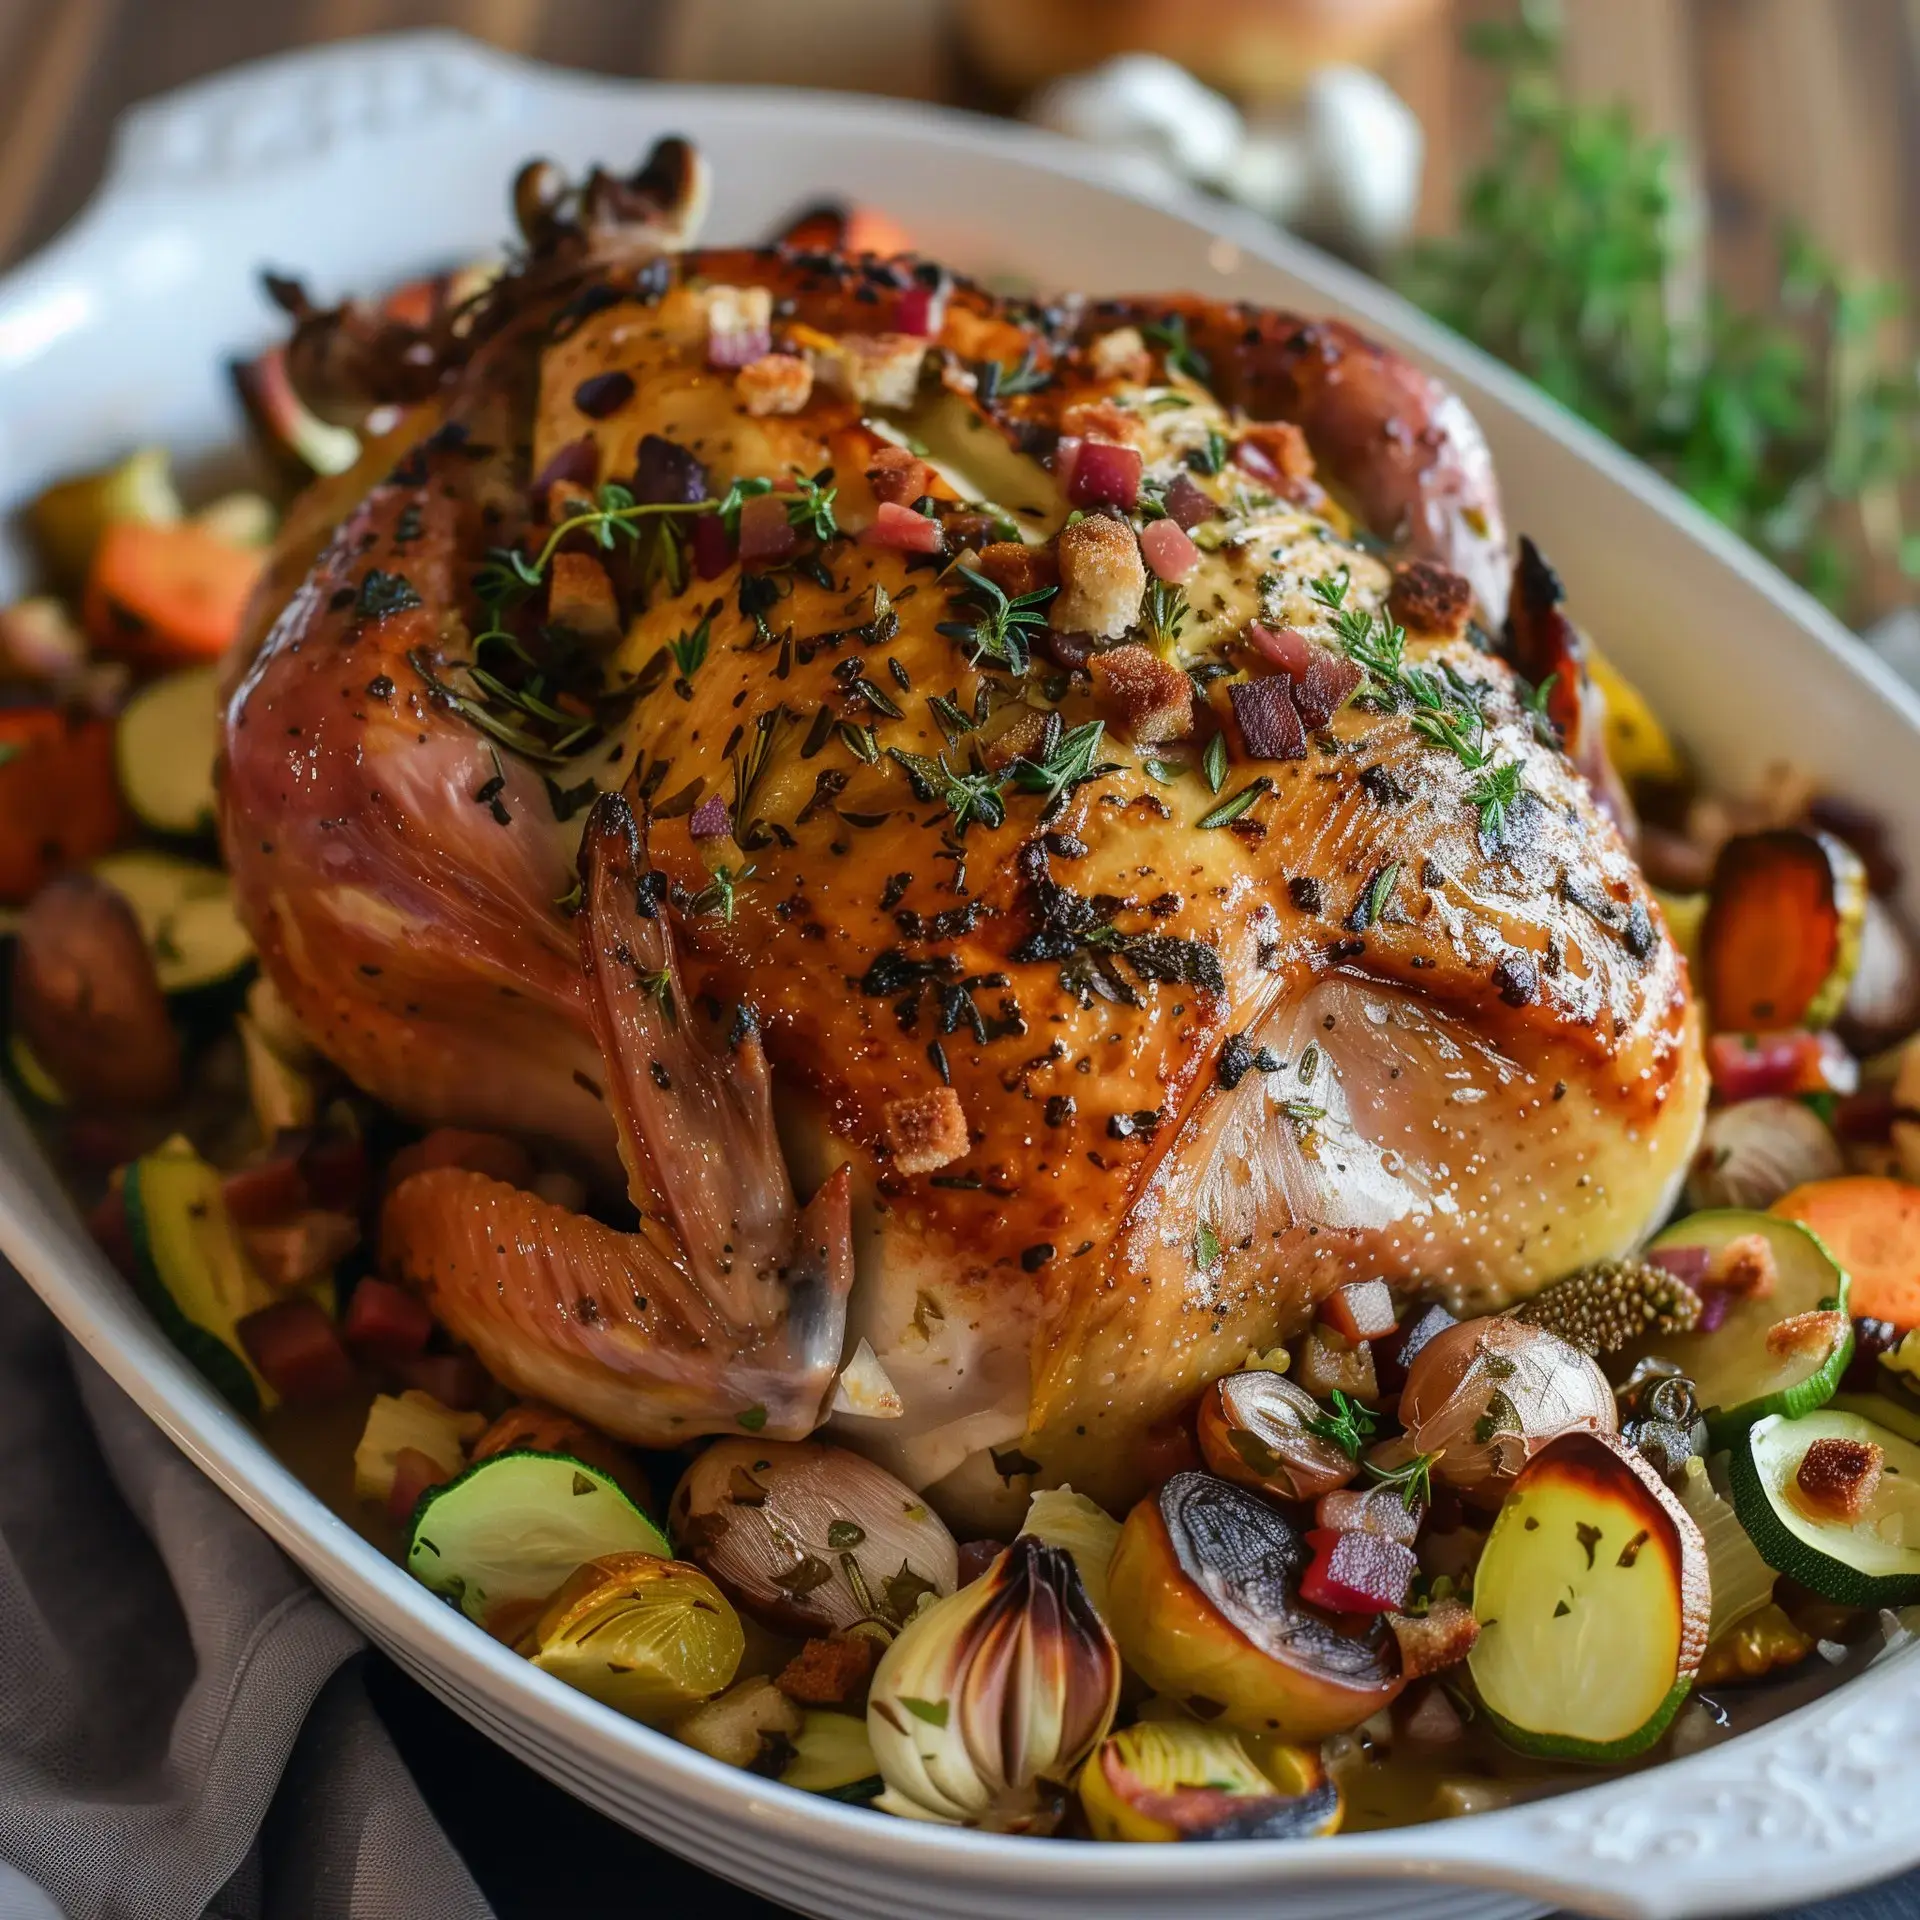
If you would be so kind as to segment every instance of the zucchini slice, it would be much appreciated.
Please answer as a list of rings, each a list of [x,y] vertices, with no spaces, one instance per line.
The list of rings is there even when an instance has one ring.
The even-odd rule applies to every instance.
[[[1756,1423],[1731,1454],[1730,1474],[1736,1511],[1767,1563],[1821,1596],[1842,1605],[1897,1608],[1920,1600],[1920,1446],[1857,1414],[1825,1408],[1799,1419],[1769,1418]],[[1884,1461],[1878,1486],[1858,1521],[1819,1517],[1796,1498],[1796,1477],[1809,1448],[1823,1438],[1872,1444],[1881,1448]]]
[[[1601,1764],[1633,1757],[1660,1737],[1685,1699],[1708,1643],[1711,1597],[1706,1549],[1698,1527],[1648,1463],[1612,1436],[1575,1431],[1550,1443],[1521,1472],[1500,1511],[1475,1575],[1472,1607],[1482,1629],[1468,1661],[1481,1701],[1499,1735],[1522,1753]]]
[[[116,724],[115,749],[119,785],[130,807],[144,824],[164,834],[195,835],[211,832],[216,820],[214,773],[219,727],[218,666],[211,665],[169,674],[138,691],[122,711]]]
[[[671,1558],[667,1539],[606,1472],[565,1454],[513,1451],[486,1458],[449,1483],[427,1490],[413,1516],[407,1555],[408,1572],[479,1624],[512,1603],[544,1602],[584,1563],[624,1551]]]
[[[236,1330],[239,1321],[283,1297],[253,1267],[226,1208],[220,1173],[181,1142],[171,1142],[127,1168],[123,1195],[129,1231],[138,1262],[139,1290],[171,1339],[238,1411],[251,1418],[277,1404],[278,1395],[248,1357]]]
[[[135,850],[107,856],[94,864],[92,871],[127,897],[153,952],[161,988],[168,993],[185,992],[229,979],[252,961],[254,947],[236,915],[229,877],[219,869],[160,852]]]
[[[1766,1241],[1776,1278],[1768,1295],[1734,1300],[1721,1323],[1710,1332],[1660,1336],[1649,1342],[1650,1350],[1676,1363],[1693,1380],[1714,1449],[1726,1448],[1757,1419],[1775,1414],[1795,1418],[1824,1404],[1837,1389],[1853,1351],[1848,1277],[1816,1235],[1806,1228],[1764,1212],[1724,1208],[1696,1213],[1668,1228],[1648,1245],[1646,1256],[1686,1277],[1684,1261],[1659,1258],[1699,1248],[1711,1260],[1734,1242],[1755,1235]],[[1822,1311],[1837,1312],[1827,1344],[1777,1351],[1768,1341],[1780,1324]]]
[[[1852,849],[1829,833],[1782,829],[1732,836],[1716,858],[1702,935],[1700,980],[1716,1032],[1758,1032],[1829,1026],[1840,1014],[1858,962],[1868,892],[1864,864]]]

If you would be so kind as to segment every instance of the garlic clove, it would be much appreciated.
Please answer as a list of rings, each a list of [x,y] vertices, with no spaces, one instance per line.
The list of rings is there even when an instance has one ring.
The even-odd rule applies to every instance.
[[[705,1449],[688,1467],[670,1504],[671,1527],[683,1550],[744,1610],[767,1626],[804,1635],[822,1635],[872,1619],[895,1628],[911,1618],[923,1595],[952,1593],[958,1578],[958,1547],[942,1521],[913,1489],[862,1455],[817,1441],[783,1443],[726,1438]]]
[[[1202,1396],[1197,1422],[1198,1440],[1208,1465],[1221,1477],[1288,1500],[1312,1500],[1348,1484],[1359,1469],[1346,1451],[1310,1429],[1324,1411],[1310,1393],[1286,1376],[1260,1368],[1222,1376]]]
[[[1722,1108],[1709,1116],[1687,1176],[1687,1199],[1693,1209],[1729,1208],[1763,1210],[1797,1186],[1844,1173],[1845,1164],[1840,1145],[1818,1115],[1797,1099],[1764,1097]]]
[[[1067,1785],[1110,1726],[1119,1696],[1121,1665],[1117,1648],[1089,1601],[1071,1555],[1027,1535],[1016,1541],[979,1580],[923,1610],[900,1634],[879,1665],[869,1694],[868,1731],[885,1790],[873,1804],[897,1815],[929,1822],[1028,1832],[1049,1832],[1059,1817]]]
[[[1094,1500],[1065,1488],[1038,1491],[1032,1496],[1021,1534],[1070,1553],[1095,1612],[1104,1620],[1108,1610],[1108,1569],[1120,1535],[1120,1524]]]

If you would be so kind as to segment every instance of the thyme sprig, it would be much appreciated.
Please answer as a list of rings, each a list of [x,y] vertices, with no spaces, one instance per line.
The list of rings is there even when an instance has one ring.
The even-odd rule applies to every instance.
[[[1058,589],[1049,587],[1011,598],[991,579],[964,565],[957,570],[966,583],[964,594],[977,618],[971,623],[956,621],[938,623],[937,631],[972,648],[970,665],[986,657],[1017,675],[1025,675],[1031,658],[1030,633],[1047,625],[1046,606]]]
[[[1057,712],[1049,714],[1039,753],[1015,761],[1009,771],[1010,782],[1017,791],[1044,795],[1038,822],[1044,826],[1056,818],[1078,787],[1120,769],[1117,762],[1096,763],[1104,735],[1104,724],[1098,719],[1067,730]]]
[[[1399,1466],[1388,1468],[1369,1460],[1361,1463],[1376,1487],[1397,1487],[1400,1491],[1403,1504],[1409,1513],[1432,1503],[1432,1471],[1446,1449],[1437,1449],[1431,1452],[1418,1454]]]
[[[1327,1440],[1347,1454],[1350,1459],[1357,1459],[1364,1444],[1377,1431],[1377,1416],[1337,1388],[1331,1393],[1332,1410],[1306,1423],[1308,1431]]]

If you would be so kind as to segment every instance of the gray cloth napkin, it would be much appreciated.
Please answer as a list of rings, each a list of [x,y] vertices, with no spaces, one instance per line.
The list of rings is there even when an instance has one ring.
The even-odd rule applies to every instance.
[[[18,1277],[0,1265],[0,1920],[411,1920],[493,1920],[489,1906],[423,1801],[368,1702],[358,1660],[361,1637],[62,1333]]]

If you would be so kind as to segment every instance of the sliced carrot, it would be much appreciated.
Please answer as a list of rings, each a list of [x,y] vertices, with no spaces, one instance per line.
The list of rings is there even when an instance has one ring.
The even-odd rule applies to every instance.
[[[127,827],[115,772],[112,724],[45,705],[0,710],[0,904],[22,905],[41,885],[65,870],[89,862],[114,848]]]
[[[265,557],[258,551],[234,546],[192,522],[165,525],[120,520],[108,526],[97,547],[85,590],[83,619],[98,647],[146,669],[188,665],[218,659],[237,635]]]
[[[1804,1184],[1779,1199],[1770,1211],[1807,1226],[1818,1235],[1851,1278],[1850,1312],[1856,1317],[1883,1319],[1904,1330],[1920,1326],[1920,1187],[1885,1175],[1840,1176]]]
[[[1717,855],[1700,943],[1700,975],[1716,1032],[1747,1032],[1828,1026],[1839,1014],[1857,962],[1867,893],[1862,863],[1849,847],[1828,834],[1789,829],[1733,836]]]

